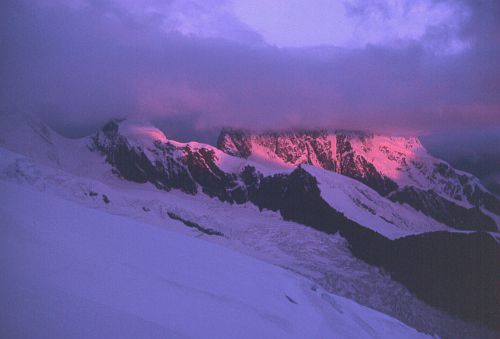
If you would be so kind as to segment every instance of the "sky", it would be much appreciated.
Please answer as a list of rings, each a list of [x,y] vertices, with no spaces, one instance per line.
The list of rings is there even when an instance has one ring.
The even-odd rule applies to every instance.
[[[74,135],[86,133],[112,118],[132,117],[149,120],[161,125],[168,135],[183,139],[208,139],[222,126],[244,127],[258,130],[300,128],[357,129],[400,135],[422,135],[465,130],[500,132],[500,1],[490,0],[220,0],[3,0],[0,5],[0,106],[1,114],[36,114],[63,133]]]

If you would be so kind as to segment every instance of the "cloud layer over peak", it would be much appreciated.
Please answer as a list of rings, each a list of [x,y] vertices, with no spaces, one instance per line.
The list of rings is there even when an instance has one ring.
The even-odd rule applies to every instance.
[[[160,121],[182,121],[182,129],[204,130],[225,125],[262,129],[291,127],[365,129],[394,134],[421,133],[452,129],[500,126],[500,24],[494,19],[500,17],[500,5],[495,1],[441,0],[417,2],[439,14],[437,8],[454,18],[426,28],[419,34],[388,41],[383,39],[361,46],[330,46],[281,48],[266,44],[265,34],[254,29],[232,10],[238,1],[130,1],[120,2],[99,0],[63,2],[54,0],[30,2],[8,0],[2,4],[0,40],[3,53],[1,59],[0,108],[6,112],[35,112],[61,128],[95,126],[113,117],[137,116]],[[346,9],[351,19],[385,23],[381,30],[398,31],[398,24],[388,6],[396,2],[407,6],[407,1],[383,1],[360,2]],[[445,50],[457,44],[456,50]]]

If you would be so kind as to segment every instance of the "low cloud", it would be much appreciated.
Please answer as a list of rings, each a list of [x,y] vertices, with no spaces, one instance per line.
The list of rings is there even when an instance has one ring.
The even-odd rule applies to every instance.
[[[208,22],[220,33],[207,36],[166,29],[165,13],[170,10],[168,6],[161,13],[141,11],[139,16],[109,1],[80,1],[71,7],[54,2],[50,5],[6,0],[1,11],[0,107],[5,112],[28,112],[38,114],[55,126],[71,131],[97,126],[110,118],[134,116],[158,121],[178,135],[174,121],[182,121],[182,131],[207,131],[226,125],[259,129],[300,127],[304,128],[363,129],[396,134],[418,134],[465,128],[500,127],[500,28],[495,18],[500,17],[500,6],[494,1],[435,1],[460,6],[469,14],[462,25],[452,31],[468,46],[456,53],[441,53],[435,49],[429,49],[429,43],[449,39],[450,27],[432,27],[418,40],[407,40],[398,44],[371,45],[361,48],[279,48],[266,45],[258,35],[243,24],[224,16]]]

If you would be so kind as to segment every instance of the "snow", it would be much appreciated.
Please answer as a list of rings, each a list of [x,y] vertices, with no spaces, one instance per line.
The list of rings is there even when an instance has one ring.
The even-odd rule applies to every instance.
[[[370,188],[351,178],[313,166],[303,165],[303,168],[317,179],[322,197],[327,203],[338,211],[343,213],[346,217],[391,239],[424,232],[444,230],[449,231],[455,230],[415,210],[407,205],[402,205],[391,201],[381,196],[376,192]]]
[[[144,121],[127,119],[119,123],[119,133],[127,138],[128,141],[133,145],[148,146],[152,146],[155,141],[166,143],[167,139],[164,133],[160,130],[149,123]]]
[[[451,166],[447,163],[430,155],[417,138],[411,137],[393,137],[377,135],[361,140],[361,139],[352,138],[351,143],[353,148],[357,154],[361,155],[374,165],[379,172],[396,182],[400,187],[409,186],[413,186],[425,190],[432,190],[446,199],[450,200],[457,204],[467,208],[473,207],[471,203],[467,200],[463,191],[463,185],[457,177],[445,177],[435,171],[437,165]],[[454,169],[453,170],[457,176],[466,176],[474,186],[478,186],[481,190],[486,191],[478,179],[468,173]]]
[[[1,198],[0,214],[4,222],[0,230],[2,234],[0,242],[4,254],[1,259],[2,273],[1,282],[5,305],[0,312],[4,324],[0,330],[3,337],[15,338],[28,337],[48,338],[55,337],[110,337],[133,338],[141,337],[274,338],[284,337],[311,338],[337,337],[342,338],[402,337],[420,338],[424,336],[394,319],[338,296],[328,293],[307,280],[293,273],[211,243],[166,230],[172,221],[167,221],[164,227],[157,227],[75,204],[43,192],[34,191],[17,184],[0,181]]]
[[[259,144],[252,140],[251,147],[252,152],[248,160],[250,160],[262,164],[269,164],[276,167],[276,168],[289,169],[293,170],[296,166],[293,164],[287,163],[277,156],[272,151],[265,147]]]
[[[290,172],[295,168],[292,166],[285,166],[278,162],[270,161],[266,158],[253,157],[250,159],[244,159],[240,157],[232,156],[210,145],[197,142],[193,142],[183,143],[171,140],[168,140],[169,143],[179,148],[189,147],[193,150],[206,149],[214,152],[216,165],[222,170],[227,173],[239,173],[247,166],[252,166],[261,173],[266,176],[281,173],[286,173]]]
[[[407,137],[395,137],[376,135],[371,137],[362,139],[354,138],[350,140],[352,146],[356,153],[362,155],[371,163],[384,175],[395,181],[401,186],[416,184],[420,186],[428,183],[428,179],[417,173],[411,173],[406,171],[405,164],[413,160],[418,159],[435,160],[427,152],[417,138]],[[414,169],[411,165],[410,170]]]
[[[0,119],[0,145],[4,150],[7,149],[26,156],[33,159],[38,163],[50,166],[54,168],[61,169],[79,176],[83,176],[102,179],[106,179],[114,176],[103,158],[98,153],[89,151],[90,138],[72,139],[66,138],[56,133],[40,121],[32,117],[26,116],[2,116]]]

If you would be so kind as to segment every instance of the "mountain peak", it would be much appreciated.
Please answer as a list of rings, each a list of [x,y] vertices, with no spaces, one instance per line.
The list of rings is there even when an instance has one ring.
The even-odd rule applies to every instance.
[[[130,144],[137,145],[148,146],[153,144],[154,142],[158,141],[165,144],[168,140],[164,132],[159,129],[150,123],[149,121],[136,119],[113,119],[104,126],[102,130],[105,134],[111,132],[115,133],[117,132],[128,140]]]

